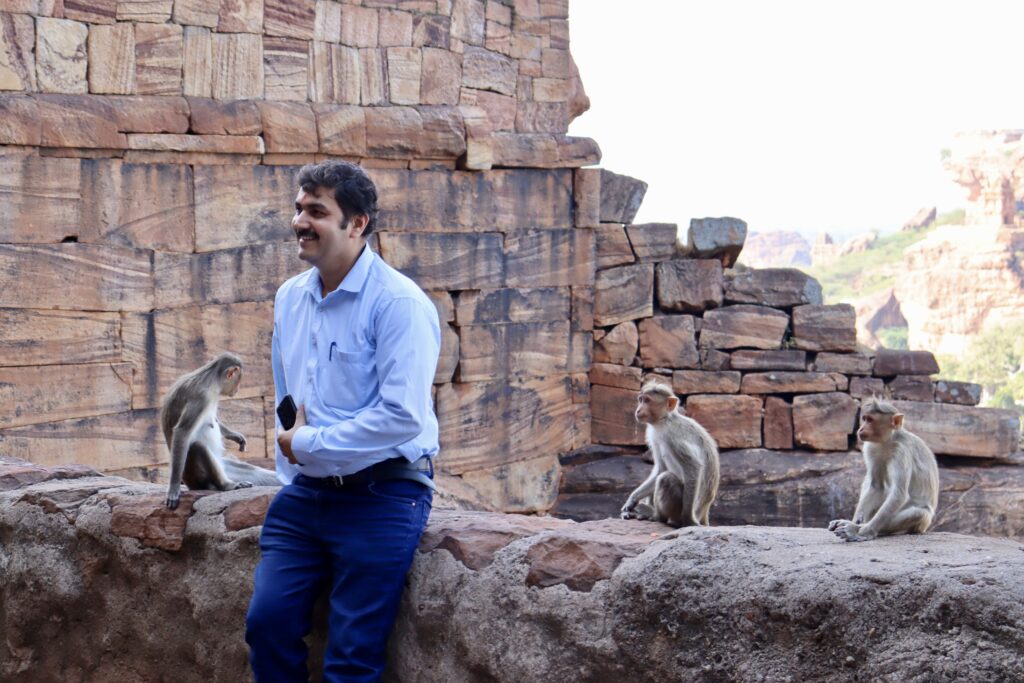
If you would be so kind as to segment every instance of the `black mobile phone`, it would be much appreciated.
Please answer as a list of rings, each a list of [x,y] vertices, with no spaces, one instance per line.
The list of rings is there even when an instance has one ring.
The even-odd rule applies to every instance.
[[[290,394],[285,396],[277,407],[276,411],[282,426],[285,430],[291,429],[294,425],[297,417],[297,408]]]

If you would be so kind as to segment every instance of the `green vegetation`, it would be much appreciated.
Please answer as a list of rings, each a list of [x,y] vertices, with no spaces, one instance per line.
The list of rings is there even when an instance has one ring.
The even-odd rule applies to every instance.
[[[813,267],[804,269],[821,283],[825,301],[829,303],[848,302],[883,290],[893,285],[897,273],[901,267],[903,254],[908,247],[922,240],[936,227],[941,225],[963,223],[965,210],[959,209],[939,215],[934,223],[927,229],[918,231],[898,232],[880,237],[865,251],[840,257],[837,261],[824,267]]]
[[[903,350],[909,349],[908,342],[908,327],[889,327],[880,329],[876,333],[876,335],[886,349]]]
[[[984,394],[984,404],[992,407],[1014,408],[1024,414],[1024,319],[986,331],[974,339],[965,353],[959,357],[939,357],[943,378],[977,383],[983,386]]]

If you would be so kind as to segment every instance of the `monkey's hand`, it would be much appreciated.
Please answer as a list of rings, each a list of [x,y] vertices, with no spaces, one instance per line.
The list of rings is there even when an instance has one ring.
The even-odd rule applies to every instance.
[[[836,536],[848,542],[855,542],[869,540],[874,536],[861,533],[861,525],[855,523],[849,520],[833,520],[829,525],[829,530],[833,532]]]
[[[620,515],[621,519],[636,519],[637,516],[634,510],[636,505],[634,501],[628,499],[623,506],[620,511]]]
[[[244,436],[240,436],[238,443],[240,452],[245,452],[247,445],[247,441]]]
[[[247,481],[239,481],[235,482],[232,490],[246,488],[250,488],[254,486],[253,482]]]
[[[166,508],[173,510],[177,508],[179,504],[180,496],[180,490],[178,491],[169,491],[165,501]]]

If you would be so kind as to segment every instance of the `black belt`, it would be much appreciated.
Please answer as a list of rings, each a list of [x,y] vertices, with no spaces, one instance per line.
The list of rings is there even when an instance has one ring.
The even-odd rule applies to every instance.
[[[408,480],[415,481],[435,491],[437,489],[433,481],[433,463],[430,457],[425,456],[412,463],[403,458],[395,458],[379,462],[352,474],[323,477],[313,477],[302,474],[295,475],[296,482],[304,484],[317,488],[335,488],[340,489],[350,485],[362,485],[376,481],[393,480]]]

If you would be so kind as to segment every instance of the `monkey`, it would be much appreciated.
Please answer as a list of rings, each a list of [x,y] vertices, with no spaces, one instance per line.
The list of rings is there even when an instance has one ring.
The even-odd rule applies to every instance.
[[[241,451],[246,449],[246,438],[218,421],[216,413],[220,396],[233,396],[237,393],[242,375],[242,360],[232,353],[223,353],[215,359],[196,370],[183,375],[172,385],[161,406],[160,417],[161,426],[170,454],[170,481],[165,504],[168,509],[177,509],[179,502],[181,484],[183,480],[190,490],[213,489],[224,491],[261,485],[281,485],[275,473],[226,455],[223,439],[228,439],[238,444]]]
[[[838,537],[849,542],[870,540],[882,535],[905,533],[924,533],[932,523],[938,502],[939,474],[935,456],[923,440],[903,427],[904,417],[892,404],[873,399],[865,402],[861,409],[861,420],[857,435],[864,444],[863,454],[866,470],[853,520],[833,520],[827,527]]]
[[[664,522],[674,527],[709,524],[709,510],[717,494],[720,474],[718,446],[708,432],[696,421],[678,412],[679,400],[668,386],[652,381],[643,387],[638,395],[635,417],[637,421],[646,424],[646,440],[655,461],[649,477],[630,494],[620,512],[623,519],[640,518]],[[638,504],[640,500],[652,495],[652,505]]]

